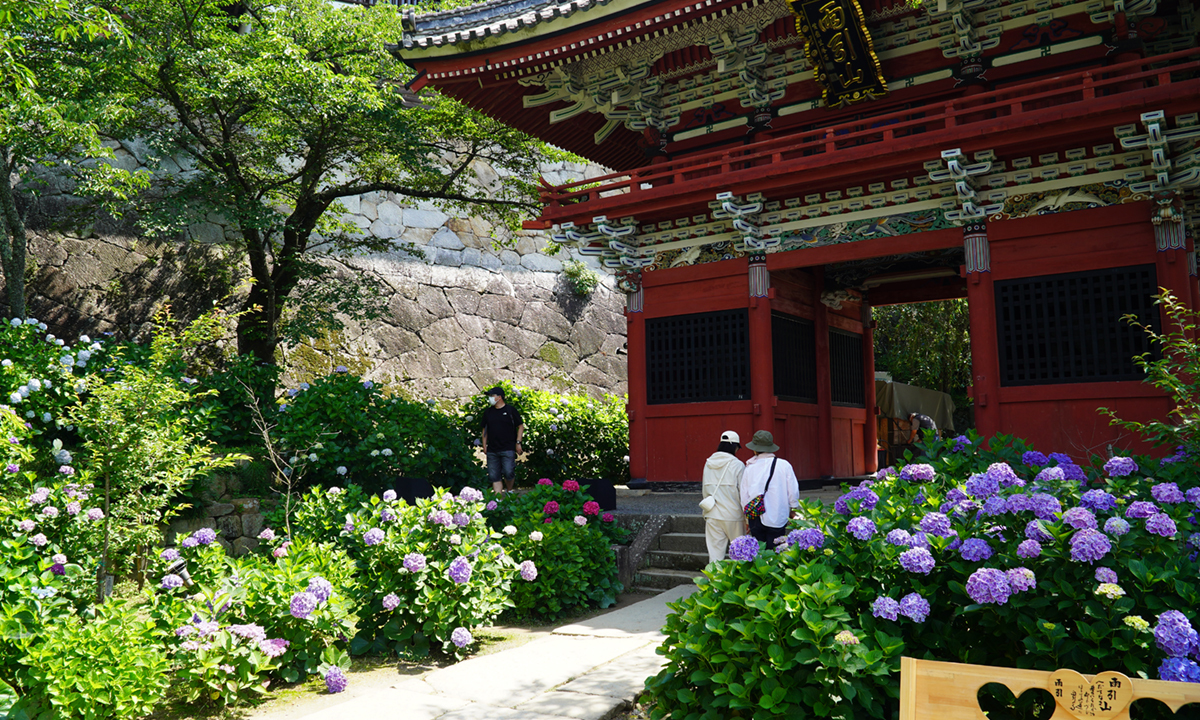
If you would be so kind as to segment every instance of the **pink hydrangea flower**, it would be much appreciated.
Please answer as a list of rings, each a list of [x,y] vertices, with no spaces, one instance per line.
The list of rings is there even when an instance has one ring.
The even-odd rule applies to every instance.
[[[599,514],[600,510],[599,502],[594,501],[589,501],[584,503],[582,510],[585,515],[593,516]]]
[[[540,485],[553,485],[552,481],[547,478],[543,478],[538,480],[537,484]]]
[[[580,486],[578,482],[574,480],[565,480],[562,485],[563,489],[569,491],[573,492],[577,492],[580,490]]]

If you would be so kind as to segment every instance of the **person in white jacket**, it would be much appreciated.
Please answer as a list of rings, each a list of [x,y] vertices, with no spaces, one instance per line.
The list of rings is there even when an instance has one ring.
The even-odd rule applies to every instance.
[[[729,543],[735,538],[745,534],[745,525],[740,498],[740,487],[744,464],[734,456],[740,446],[740,438],[736,432],[726,431],[721,436],[717,451],[707,459],[702,475],[702,497],[701,506],[706,523],[706,541],[710,562],[724,560]]]

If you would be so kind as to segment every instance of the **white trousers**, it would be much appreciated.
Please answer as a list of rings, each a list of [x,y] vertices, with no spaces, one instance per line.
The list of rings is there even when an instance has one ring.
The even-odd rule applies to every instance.
[[[722,520],[707,518],[705,534],[710,563],[725,559],[728,546],[732,540],[745,534],[743,520]]]

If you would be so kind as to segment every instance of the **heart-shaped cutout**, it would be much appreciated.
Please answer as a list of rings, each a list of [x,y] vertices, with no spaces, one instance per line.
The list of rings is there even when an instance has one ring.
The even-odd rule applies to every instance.
[[[1109,720],[1123,712],[1132,699],[1133,691],[1132,684],[1128,677],[1118,672],[1109,671],[1097,674],[1090,683],[1077,671],[1061,668],[1050,675],[1048,688],[1058,705],[1073,716],[1082,720]]]

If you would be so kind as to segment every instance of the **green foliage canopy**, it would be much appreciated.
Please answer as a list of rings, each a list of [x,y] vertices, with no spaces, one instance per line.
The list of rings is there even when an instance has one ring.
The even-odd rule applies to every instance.
[[[873,316],[879,325],[874,333],[876,370],[890,372],[894,380],[948,393],[958,407],[965,407],[969,402],[966,392],[971,376],[969,313],[966,300],[941,301],[873,308]]]

